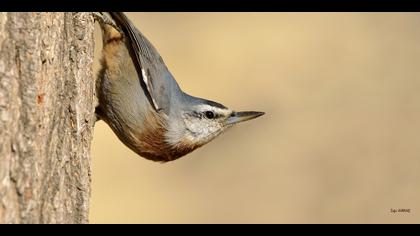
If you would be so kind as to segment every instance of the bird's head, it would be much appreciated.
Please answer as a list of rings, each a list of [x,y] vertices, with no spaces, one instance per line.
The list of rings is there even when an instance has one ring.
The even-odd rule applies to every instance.
[[[209,142],[229,128],[238,123],[256,118],[264,114],[264,112],[250,111],[245,111],[237,112],[230,109],[221,104],[208,100],[195,98],[194,102],[189,104],[181,109],[178,109],[182,112],[177,114],[178,119],[171,119],[172,121],[177,120],[180,122],[170,122],[169,128],[166,136],[167,142],[175,146],[181,147],[184,146],[189,146],[192,150]]]

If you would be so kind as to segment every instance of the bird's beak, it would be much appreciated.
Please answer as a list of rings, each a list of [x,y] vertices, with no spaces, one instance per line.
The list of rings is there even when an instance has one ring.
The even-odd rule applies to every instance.
[[[244,111],[242,112],[233,112],[230,117],[226,120],[226,125],[230,125],[253,119],[263,115],[265,114],[264,112],[250,111]]]

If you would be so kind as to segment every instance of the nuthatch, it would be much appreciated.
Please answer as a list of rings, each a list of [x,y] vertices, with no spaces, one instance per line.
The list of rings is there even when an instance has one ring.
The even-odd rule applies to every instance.
[[[99,21],[102,31],[103,44],[101,64],[97,87],[99,102],[96,112],[98,116],[108,124],[122,142],[139,155],[150,160],[164,162],[175,160],[187,154],[212,140],[234,124],[261,116],[263,112],[250,111],[236,112],[216,102],[191,96],[182,91],[155,48],[123,13],[115,12],[95,14],[94,17]]]

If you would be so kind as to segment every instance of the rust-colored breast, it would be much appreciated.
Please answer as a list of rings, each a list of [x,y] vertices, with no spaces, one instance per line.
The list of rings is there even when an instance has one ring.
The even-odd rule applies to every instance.
[[[177,159],[191,152],[202,145],[196,145],[192,143],[185,140],[180,140],[180,142],[175,145],[168,144],[166,141],[165,134],[167,132],[166,125],[162,117],[153,111],[152,110],[144,121],[143,125],[144,129],[139,133],[132,134],[132,138],[133,142],[130,148],[135,152],[141,156],[145,158],[153,161],[164,162],[172,161]]]

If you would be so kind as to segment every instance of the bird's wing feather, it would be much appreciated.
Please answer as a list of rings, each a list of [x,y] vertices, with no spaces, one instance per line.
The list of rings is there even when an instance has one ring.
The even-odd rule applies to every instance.
[[[131,22],[123,12],[110,12],[110,14],[116,23],[124,33],[127,46],[136,68],[141,85],[150,103],[156,111],[167,110],[169,97],[165,84],[167,77],[168,70],[161,57],[154,47]]]

